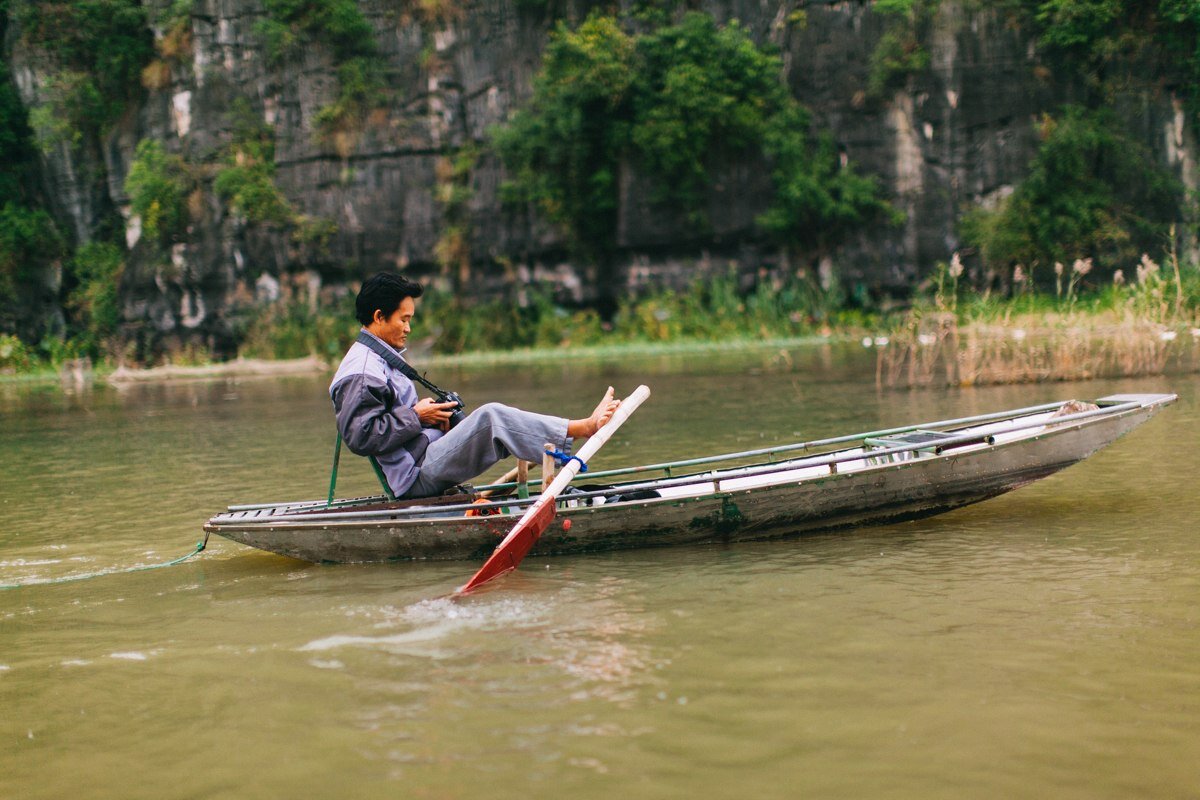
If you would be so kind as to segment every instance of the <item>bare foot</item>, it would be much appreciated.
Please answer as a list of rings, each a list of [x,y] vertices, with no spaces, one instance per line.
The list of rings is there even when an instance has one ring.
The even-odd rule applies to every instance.
[[[610,421],[614,413],[619,407],[622,402],[618,399],[614,399],[614,390],[612,386],[609,386],[603,398],[589,418],[589,420],[594,426],[591,432],[593,434]]]
[[[568,422],[567,435],[574,438],[583,438],[593,435],[602,427],[609,422],[622,401],[613,399],[614,389],[610,386],[602,400],[589,417]]]

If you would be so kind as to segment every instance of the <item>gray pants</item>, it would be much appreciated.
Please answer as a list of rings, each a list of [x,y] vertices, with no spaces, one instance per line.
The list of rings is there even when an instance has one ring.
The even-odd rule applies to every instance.
[[[416,481],[403,496],[409,498],[436,496],[457,484],[469,481],[510,455],[540,464],[545,443],[550,443],[560,450],[567,444],[567,419],[533,413],[495,403],[488,403],[475,410],[444,436],[429,445]]]

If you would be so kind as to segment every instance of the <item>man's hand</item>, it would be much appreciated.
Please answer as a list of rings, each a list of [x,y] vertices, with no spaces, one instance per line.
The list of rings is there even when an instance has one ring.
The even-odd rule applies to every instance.
[[[454,402],[439,403],[431,398],[423,398],[415,404],[414,409],[423,425],[438,428],[444,431],[449,431],[449,420],[453,409],[458,405]]]

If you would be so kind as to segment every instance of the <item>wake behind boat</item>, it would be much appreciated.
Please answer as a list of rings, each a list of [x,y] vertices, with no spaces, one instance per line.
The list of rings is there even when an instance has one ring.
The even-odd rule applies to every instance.
[[[930,422],[762,449],[579,475],[579,487],[557,499],[558,517],[534,546],[531,555],[554,555],[623,548],[756,540],[930,516],[993,497],[1052,474],[1104,448],[1178,398],[1172,394],[1120,394],[1088,402],[1066,401],[970,417]],[[478,493],[407,501],[376,497],[233,506],[208,520],[204,530],[247,545],[310,562],[371,562],[422,559],[482,560],[488,557],[538,495],[523,499],[495,497],[517,487],[508,483],[478,488]]]

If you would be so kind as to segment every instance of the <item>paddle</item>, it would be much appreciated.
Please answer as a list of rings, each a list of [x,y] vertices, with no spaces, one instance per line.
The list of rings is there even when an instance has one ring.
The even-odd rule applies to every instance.
[[[580,461],[587,462],[650,394],[649,388],[642,384],[628,397],[624,399],[608,423],[584,443],[575,459],[568,461],[550,484],[544,487],[540,497],[526,512],[478,571],[456,594],[464,594],[472,591],[484,583],[515,569],[554,519],[556,512],[555,499],[571,481],[580,469]]]

